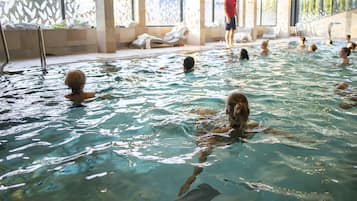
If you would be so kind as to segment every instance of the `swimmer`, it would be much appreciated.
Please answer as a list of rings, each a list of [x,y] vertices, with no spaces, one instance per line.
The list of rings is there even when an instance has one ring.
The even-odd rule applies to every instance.
[[[347,65],[349,64],[349,60],[348,56],[349,56],[351,51],[350,50],[349,48],[345,47],[341,48],[341,49],[339,53],[339,55],[342,60],[341,64],[343,65]]]
[[[195,63],[194,58],[190,56],[189,56],[185,58],[183,64],[184,69],[184,73],[188,73],[194,71],[194,67]]]
[[[357,44],[352,42],[351,42],[349,43],[348,43],[347,47],[349,48],[351,52],[354,52],[356,48]]]
[[[265,40],[267,41],[263,41],[261,44],[261,47],[262,51],[260,52],[264,55],[267,55],[269,52],[268,46],[269,40]]]
[[[247,50],[243,48],[242,50],[241,48],[239,60],[249,60],[248,50],[247,52]]]
[[[228,117],[228,126],[225,126],[213,129],[213,131],[209,133],[202,133],[202,135],[198,135],[197,144],[202,147],[199,158],[199,163],[203,163],[207,161],[207,157],[211,154],[215,146],[231,144],[245,138],[251,138],[254,134],[258,132],[262,132],[271,133],[279,135],[285,135],[281,132],[268,127],[262,126],[258,123],[253,121],[248,121],[250,112],[248,100],[245,95],[238,92],[232,92],[227,99],[225,111]],[[178,194],[179,196],[183,194],[188,191],[191,185],[196,179],[196,178],[204,169],[200,166],[195,166],[192,175],[188,177],[183,185],[182,185]],[[291,136],[284,136],[291,139]]]
[[[305,48],[305,46],[306,38],[302,36],[301,35],[299,42],[299,47],[301,48]]]
[[[72,101],[79,103],[85,100],[86,99],[92,98],[95,96],[95,92],[85,92],[83,91],[86,81],[86,77],[84,73],[80,70],[73,70],[68,72],[65,80],[65,84],[72,90],[72,93],[65,95],[65,99],[66,98]]]
[[[308,51],[310,52],[314,52],[318,49],[317,46],[313,43],[309,46]]]
[[[346,43],[350,43],[351,41],[351,36],[352,35],[348,34],[346,36]]]
[[[329,45],[333,45],[333,41],[329,39],[329,40],[326,41],[326,44]]]

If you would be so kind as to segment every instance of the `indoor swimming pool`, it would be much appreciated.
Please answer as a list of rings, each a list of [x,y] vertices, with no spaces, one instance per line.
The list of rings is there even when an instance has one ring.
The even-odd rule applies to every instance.
[[[225,49],[214,49],[197,52],[182,52],[139,58],[81,62],[49,66],[47,75],[42,75],[39,67],[26,68],[22,74],[0,76],[0,201],[34,200],[39,201],[99,200],[156,201],[176,200],[181,186],[191,174],[195,165],[203,167],[203,171],[191,185],[190,192],[181,200],[208,200],[211,193],[218,191],[219,195],[213,196],[215,201],[252,200],[354,200],[357,195],[357,108],[343,109],[339,107],[341,102],[350,103],[350,96],[357,96],[357,52],[350,56],[351,65],[340,67],[338,52],[344,42],[331,47],[317,41],[318,51],[314,53],[302,52],[287,43],[270,44],[271,55],[260,56],[260,46],[246,46],[250,56],[250,61],[238,61],[240,47]],[[198,153],[201,148],[196,143],[196,132],[199,127],[218,127],[228,123],[225,111],[225,99],[229,93],[237,89],[248,97],[251,114],[250,119],[271,127],[286,134],[281,136],[256,132],[253,138],[227,145],[215,147],[205,163],[198,163]],[[96,98],[83,103],[83,107],[76,107],[63,97],[71,91],[64,85],[65,73],[73,69],[80,69],[87,74],[86,91],[97,91]],[[195,72],[183,75],[182,62],[185,56],[192,56],[196,59]],[[350,86],[346,96],[336,95],[335,86],[346,81]],[[210,116],[200,116],[197,112],[200,108],[214,110],[218,114]],[[210,188],[192,191],[202,184]]]

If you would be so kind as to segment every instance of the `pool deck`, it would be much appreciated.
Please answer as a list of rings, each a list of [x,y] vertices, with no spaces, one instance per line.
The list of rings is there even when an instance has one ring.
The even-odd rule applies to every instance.
[[[156,48],[148,49],[125,49],[117,50],[116,53],[90,53],[73,55],[57,56],[47,56],[47,65],[52,65],[85,61],[91,61],[102,60],[115,59],[132,58],[152,56],[171,53],[190,52],[213,49],[221,49],[225,48],[225,43],[222,41],[219,42],[207,43],[203,46],[199,46],[187,45],[179,47]],[[30,67],[39,66],[41,65],[39,57],[34,59],[20,60],[10,62],[9,64],[5,66],[4,71],[8,71],[25,70]],[[263,39],[259,39],[253,42],[241,43],[236,43],[235,47],[258,45],[260,46],[260,44]],[[276,43],[287,42],[293,40],[297,40],[297,37],[286,38],[268,41],[273,44]]]

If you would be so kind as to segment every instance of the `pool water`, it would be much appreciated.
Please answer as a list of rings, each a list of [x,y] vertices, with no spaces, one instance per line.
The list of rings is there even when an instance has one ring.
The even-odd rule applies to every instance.
[[[357,74],[356,52],[350,56],[351,66],[339,67],[338,52],[343,43],[333,47],[327,47],[317,41],[319,49],[316,53],[300,52],[285,43],[270,44],[271,55],[261,56],[257,47],[246,47],[250,53],[251,61],[238,62],[239,47],[232,50],[216,49],[198,52],[184,52],[140,58],[122,59],[103,61],[83,62],[50,66],[48,75],[42,75],[39,67],[29,68],[20,75],[1,75],[0,80],[0,115],[0,201],[18,200],[55,201],[80,200],[92,201],[103,200],[147,200],[160,201],[175,200],[181,186],[191,174],[195,165],[203,167],[203,171],[192,184],[190,190],[201,184],[207,184],[221,193],[213,200],[354,200],[357,195],[357,108],[345,109],[339,107],[340,102],[351,102],[348,96],[339,96],[334,92],[335,85],[347,81],[356,94]],[[198,164],[198,153],[201,148],[196,145],[197,129],[203,120],[211,127],[226,124],[225,107],[225,97],[234,90],[238,90],[248,96],[251,112],[250,119],[278,130],[294,138],[262,133],[258,133],[251,139],[224,146],[217,146],[204,164]],[[80,69],[87,74],[86,90],[94,90],[98,93],[95,99],[83,103],[83,107],[76,107],[62,96],[70,92],[64,84],[65,73],[72,69]],[[196,71],[186,75],[182,73],[182,60],[188,54],[196,59]],[[217,115],[205,119],[192,111],[198,108],[206,108],[217,111]]]

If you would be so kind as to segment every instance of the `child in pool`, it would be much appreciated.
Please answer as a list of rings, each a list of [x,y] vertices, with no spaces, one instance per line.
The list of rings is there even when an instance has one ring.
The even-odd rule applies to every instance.
[[[341,48],[341,49],[339,53],[339,55],[342,60],[341,64],[343,65],[347,65],[349,64],[349,60],[348,56],[349,56],[351,51],[350,50],[349,48],[345,47]]]
[[[351,42],[351,35],[349,34],[347,35],[346,36],[346,42],[349,43]]]
[[[349,48],[351,52],[354,52],[356,48],[357,44],[352,42],[351,42],[349,43],[348,43],[347,47]]]
[[[95,96],[95,92],[85,92],[83,91],[86,81],[86,77],[84,73],[80,70],[73,70],[68,72],[65,80],[65,84],[72,90],[72,93],[65,95],[65,99],[66,98],[72,101],[80,103],[86,99],[87,99],[91,98]]]
[[[184,73],[188,73],[193,71],[194,70],[194,66],[195,62],[193,57],[189,56],[185,58],[183,64],[184,69]]]
[[[240,61],[245,60],[249,60],[248,50],[247,52],[247,50],[243,48],[242,50],[241,48],[239,60],[242,60]]]
[[[333,41],[329,39],[329,40],[326,41],[326,44],[329,45],[333,45]]]
[[[265,42],[264,40],[261,44],[261,47],[262,51],[260,52],[264,55],[267,55],[269,52],[268,45],[269,41],[267,39]]]
[[[317,49],[317,47],[313,42],[309,47],[308,51],[311,52],[315,52]]]
[[[234,92],[227,97],[226,109],[226,113],[228,116],[229,127],[215,128],[211,133],[204,134],[198,137],[197,144],[204,147],[200,152],[199,163],[203,163],[207,161],[207,157],[211,154],[214,147],[222,144],[224,145],[231,144],[238,141],[242,138],[251,138],[255,133],[260,132],[266,132],[281,135],[285,135],[281,132],[268,127],[262,127],[256,122],[248,122],[250,112],[249,108],[249,104],[247,98],[242,94],[238,92]],[[195,166],[192,175],[188,177],[183,185],[182,185],[178,194],[179,196],[183,194],[188,191],[191,185],[195,180],[198,175],[203,171],[203,168],[199,166]],[[291,138],[289,135],[285,137]]]
[[[302,36],[301,35],[299,42],[299,47],[301,48],[305,48],[305,46],[306,38]]]

